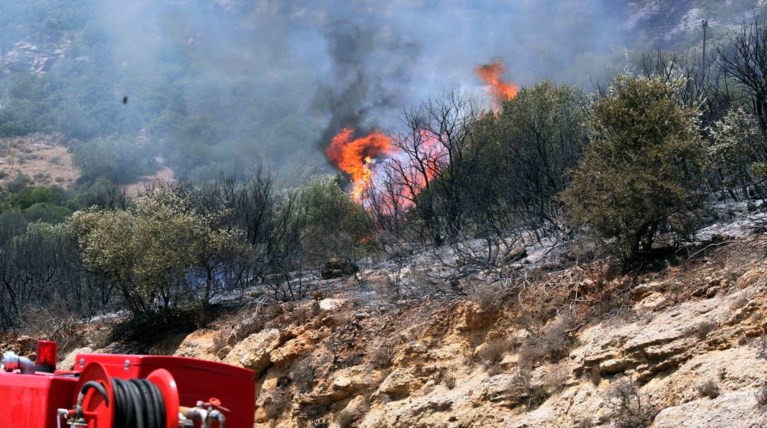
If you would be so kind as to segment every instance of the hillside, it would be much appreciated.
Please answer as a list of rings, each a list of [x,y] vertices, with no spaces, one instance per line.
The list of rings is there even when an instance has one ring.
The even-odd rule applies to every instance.
[[[218,319],[207,329],[175,334],[153,344],[112,343],[104,351],[138,351],[219,360],[253,369],[257,374],[257,426],[461,427],[484,426],[525,427],[574,427],[645,426],[643,417],[655,427],[764,427],[765,382],[767,375],[767,339],[765,335],[767,277],[763,259],[767,246],[757,215],[730,210],[731,221],[700,233],[705,239],[689,255],[627,275],[617,274],[604,259],[571,265],[579,250],[555,251],[544,258],[531,246],[528,259],[506,264],[501,271],[478,272],[448,285],[438,279],[452,269],[423,253],[404,261],[374,263],[352,278],[315,282],[320,290],[312,301],[266,305],[260,297],[249,295],[239,309]],[[90,352],[91,347],[72,352]]]
[[[371,1],[344,2],[209,0],[110,3],[103,0],[44,0],[0,5],[0,83],[0,347],[28,355],[36,337],[57,340],[65,369],[80,352],[174,355],[219,361],[254,370],[258,396],[255,418],[257,427],[728,427],[767,427],[767,238],[767,60],[767,26],[741,26],[767,10],[767,0],[660,0],[560,2],[389,2],[384,10]]]
[[[76,181],[80,174],[80,168],[73,164],[71,155],[63,137],[53,134],[34,134],[24,137],[0,138],[0,185],[6,186],[20,174],[27,176],[31,185],[40,186],[56,185],[65,188],[71,187]]]

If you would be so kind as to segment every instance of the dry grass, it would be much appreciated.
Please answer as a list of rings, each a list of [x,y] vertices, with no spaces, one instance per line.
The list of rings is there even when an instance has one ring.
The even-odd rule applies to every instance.
[[[211,352],[212,354],[217,355],[221,349],[227,346],[227,341],[225,335],[220,332],[214,336],[212,341]]]
[[[66,305],[58,299],[43,307],[26,307],[21,314],[21,332],[35,338],[57,341],[59,357],[63,357],[70,351],[88,345],[99,347],[106,345],[108,341],[108,332],[97,334],[88,331],[85,325],[80,322],[81,317],[66,310]]]
[[[557,361],[565,357],[574,343],[574,339],[571,336],[570,331],[576,326],[572,317],[565,316],[553,322],[550,327],[538,334],[529,336],[524,342],[520,351],[520,359],[531,363],[546,360]]]
[[[127,195],[133,197],[146,192],[148,190],[160,186],[166,185],[175,181],[175,176],[173,170],[166,166],[162,166],[154,175],[141,177],[139,182],[124,186],[124,190]],[[162,164],[161,160],[159,163]]]
[[[599,365],[596,365],[591,368],[589,372],[589,376],[590,380],[594,386],[598,386],[601,382],[602,378],[601,373],[601,369]]]
[[[569,371],[566,365],[562,364],[559,364],[548,367],[545,373],[544,382],[544,386],[549,393],[556,393],[564,389],[569,375]]]
[[[456,385],[456,380],[455,376],[451,373],[449,372],[444,375],[443,380],[444,383],[446,387],[450,390],[454,389]]]
[[[46,134],[34,134],[26,137],[21,137],[0,139],[0,185],[5,185],[16,177],[20,173],[30,177],[32,185],[56,185],[66,188],[71,187],[80,176],[80,169],[73,162],[70,154],[65,146],[63,137]]]
[[[481,311],[491,317],[497,317],[502,307],[503,293],[496,287],[485,285],[477,286],[472,289],[469,295],[469,299],[477,305]]]
[[[705,321],[698,324],[696,328],[696,337],[701,341],[705,340],[709,333],[716,328],[716,323],[709,321]]]
[[[621,379],[614,382],[607,394],[606,399],[607,405],[610,410],[610,414],[613,425],[618,428],[643,428],[648,426],[649,422],[654,418],[658,411],[649,401],[648,397],[640,393],[638,385],[631,380],[627,379]]]
[[[494,370],[502,361],[507,352],[511,349],[509,340],[499,339],[488,341],[484,346],[480,348],[477,354],[480,361],[487,370]]]

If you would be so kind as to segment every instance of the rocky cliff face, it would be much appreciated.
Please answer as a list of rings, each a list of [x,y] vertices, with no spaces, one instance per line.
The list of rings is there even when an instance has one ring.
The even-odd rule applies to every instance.
[[[48,71],[58,59],[64,56],[65,52],[65,48],[60,48],[50,52],[39,48],[38,46],[28,42],[17,42],[13,48],[0,58],[2,59],[1,63],[6,73],[25,72],[36,74],[42,74]]]
[[[766,241],[761,234],[711,242],[688,261],[628,276],[610,274],[610,269],[601,261],[567,268],[530,268],[523,274],[502,276],[478,275],[449,286],[461,290],[463,297],[398,300],[392,297],[392,266],[364,270],[355,278],[326,281],[328,290],[311,301],[296,304],[252,305],[209,329],[194,332],[175,345],[159,345],[154,351],[227,362],[253,369],[257,375],[257,426],[298,427],[462,427],[485,426],[522,427],[724,427],[764,427],[767,401],[767,297]],[[418,266],[410,264],[401,276],[419,286],[431,287]]]

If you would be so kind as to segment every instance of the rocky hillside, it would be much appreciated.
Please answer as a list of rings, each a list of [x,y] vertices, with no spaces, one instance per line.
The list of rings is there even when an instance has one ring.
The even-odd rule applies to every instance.
[[[269,305],[263,297],[251,296],[249,304],[213,323],[211,328],[175,336],[155,345],[150,352],[219,360],[253,369],[257,375],[257,427],[462,427],[485,426],[522,427],[758,427],[767,424],[764,414],[767,404],[767,264],[767,240],[753,219],[761,216],[743,212],[726,226],[701,231],[705,240],[684,255],[641,266],[632,274],[619,274],[607,260],[579,261],[590,249],[574,247],[542,257],[532,248],[500,270],[477,271],[461,279],[442,275],[456,267],[436,262],[423,254],[369,266],[354,277],[316,282],[321,288],[310,301]],[[106,350],[122,350],[115,343]]]

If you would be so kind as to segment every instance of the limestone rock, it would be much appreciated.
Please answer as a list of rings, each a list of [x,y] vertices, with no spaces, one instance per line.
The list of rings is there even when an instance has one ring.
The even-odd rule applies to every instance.
[[[355,420],[363,416],[367,412],[368,408],[366,401],[364,396],[360,395],[350,400],[344,407],[341,411],[346,414],[348,418],[354,418]]]
[[[175,351],[173,355],[178,356],[202,359],[211,360],[218,360],[214,352],[214,345],[217,332],[210,330],[204,329],[202,330],[198,330],[187,335]]]
[[[280,332],[276,329],[270,329],[258,332],[249,336],[232,348],[226,357],[224,361],[228,363],[242,366],[254,370],[257,376],[261,374],[270,364],[270,354],[280,345]]]
[[[371,378],[364,371],[361,367],[351,367],[353,368],[342,369],[338,371],[334,377],[332,385],[334,390],[343,391],[351,391],[356,392],[369,387]]]
[[[323,391],[319,391],[313,392],[299,396],[297,401],[301,404],[306,405],[326,405],[347,399],[364,391],[370,388],[373,379],[359,367],[353,367],[339,370],[334,376],[328,389]]]
[[[76,356],[79,354],[87,354],[95,352],[92,348],[88,347],[82,347],[84,348],[79,348],[72,351],[60,362],[56,365],[58,369],[67,370],[72,370],[76,362]]]
[[[653,428],[718,428],[722,427],[735,428],[753,428],[764,427],[767,422],[755,399],[755,391],[738,391],[722,395],[714,399],[700,399],[677,406],[664,409],[656,417],[653,424]]]
[[[493,403],[503,405],[509,407],[513,407],[522,403],[527,394],[524,386],[524,382],[517,375],[507,374],[502,374],[488,378],[483,384],[483,389],[481,393],[481,398]]]
[[[394,370],[381,384],[378,389],[379,393],[387,394],[389,396],[394,399],[400,399],[408,396],[413,388],[417,386],[413,377],[409,374],[401,370]]]
[[[333,311],[337,310],[343,306],[347,301],[344,299],[336,299],[328,298],[320,301],[319,304],[320,309],[324,311]]]
[[[312,348],[311,344],[303,338],[298,338],[290,340],[280,347],[272,351],[269,357],[271,363],[278,367],[285,366],[289,364],[306,352],[310,351]]]

